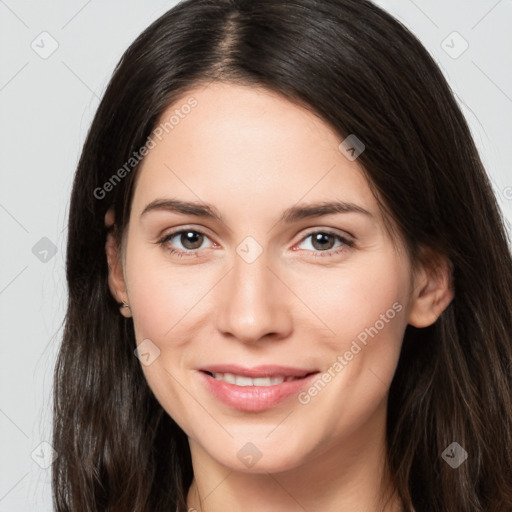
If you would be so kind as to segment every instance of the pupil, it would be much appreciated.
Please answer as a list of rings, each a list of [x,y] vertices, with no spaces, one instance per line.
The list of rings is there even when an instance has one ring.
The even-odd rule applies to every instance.
[[[313,246],[315,246],[315,248],[324,249],[326,248],[325,245],[317,247],[314,244],[320,242],[320,244],[327,242],[328,244],[328,240],[332,235],[324,233],[319,233],[314,236],[313,241]]]
[[[202,239],[201,241],[201,239],[202,235],[198,233],[194,232],[187,232],[182,234],[182,237],[185,237],[185,241],[181,240],[185,248],[190,249],[196,249],[201,246]],[[200,243],[196,246],[194,246],[198,242],[193,240],[196,237],[200,237],[199,240]],[[192,246],[188,246],[191,244]]]

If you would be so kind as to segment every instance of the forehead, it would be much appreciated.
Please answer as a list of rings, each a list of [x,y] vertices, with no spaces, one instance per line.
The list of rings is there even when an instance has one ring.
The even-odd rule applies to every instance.
[[[245,204],[263,200],[277,206],[285,199],[287,203],[301,200],[340,199],[365,203],[367,208],[375,208],[376,204],[357,160],[351,162],[339,148],[342,138],[326,123],[311,111],[288,100],[275,92],[253,87],[223,83],[213,83],[205,87],[201,86],[190,90],[166,109],[156,126],[158,136],[151,135],[155,145],[144,159],[139,169],[134,204],[139,209],[157,194],[162,195],[166,192],[212,202],[231,203],[238,197]]]

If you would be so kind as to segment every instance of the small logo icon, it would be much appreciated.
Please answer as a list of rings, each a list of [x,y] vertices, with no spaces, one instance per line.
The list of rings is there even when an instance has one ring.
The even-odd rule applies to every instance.
[[[452,59],[456,59],[460,57],[468,48],[469,44],[459,32],[453,30],[441,43],[441,47]]]
[[[248,442],[238,451],[237,455],[240,461],[242,462],[249,468],[253,466],[260,460],[262,456],[262,452],[252,443]]]
[[[354,134],[351,134],[339,144],[338,148],[344,155],[348,160],[352,161],[356,160],[361,153],[365,150],[365,146],[361,140]]]
[[[468,458],[468,454],[460,444],[456,442],[452,442],[442,453],[441,456],[452,468],[456,469]]]
[[[241,258],[249,264],[253,263],[258,257],[262,254],[263,250],[262,246],[251,236],[247,236],[237,247],[236,251]]]
[[[160,355],[160,349],[149,339],[144,339],[137,347],[134,351],[135,356],[139,359],[144,366],[148,366],[152,364]]]
[[[57,248],[53,242],[46,237],[42,237],[32,248],[32,252],[41,262],[46,263],[55,256],[57,252]]]
[[[31,458],[43,469],[49,468],[58,455],[56,451],[53,448],[48,442],[44,441],[35,448],[31,454]]]
[[[59,46],[58,42],[54,39],[52,35],[45,31],[42,31],[31,43],[31,48],[43,59],[47,59],[56,51]]]

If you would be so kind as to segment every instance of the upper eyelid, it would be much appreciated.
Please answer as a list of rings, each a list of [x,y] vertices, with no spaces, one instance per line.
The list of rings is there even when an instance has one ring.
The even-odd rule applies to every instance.
[[[198,228],[189,227],[186,227],[182,228],[178,228],[175,230],[171,230],[169,233],[161,235],[159,238],[161,240],[169,238],[171,238],[184,232],[188,232],[190,231],[199,233],[206,236],[211,239],[211,237],[205,230]]]

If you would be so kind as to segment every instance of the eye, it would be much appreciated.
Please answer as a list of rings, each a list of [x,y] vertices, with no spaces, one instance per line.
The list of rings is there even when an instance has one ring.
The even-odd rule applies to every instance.
[[[349,248],[354,246],[354,242],[345,237],[335,232],[327,230],[318,230],[308,233],[301,241],[301,243],[311,238],[310,246],[313,248],[313,252],[316,252],[315,257],[333,256],[342,252]],[[333,251],[333,244],[337,239],[341,244]]]
[[[201,247],[207,235],[201,231],[196,229],[191,229],[182,229],[172,232],[164,236],[158,243],[167,247],[170,253],[179,256],[189,256],[198,255],[194,252],[205,247]],[[183,249],[174,247],[177,242],[183,245]]]
[[[167,234],[157,242],[168,249],[170,253],[180,257],[185,256],[198,256],[197,251],[204,248],[202,243],[209,238],[202,230],[182,228]],[[349,247],[354,247],[354,242],[343,236],[335,232],[328,230],[319,230],[308,233],[301,241],[301,243],[311,238],[310,245],[316,257],[334,256],[344,251]],[[341,243],[334,250],[333,245],[337,239]],[[183,248],[175,247],[176,243],[181,244]]]

